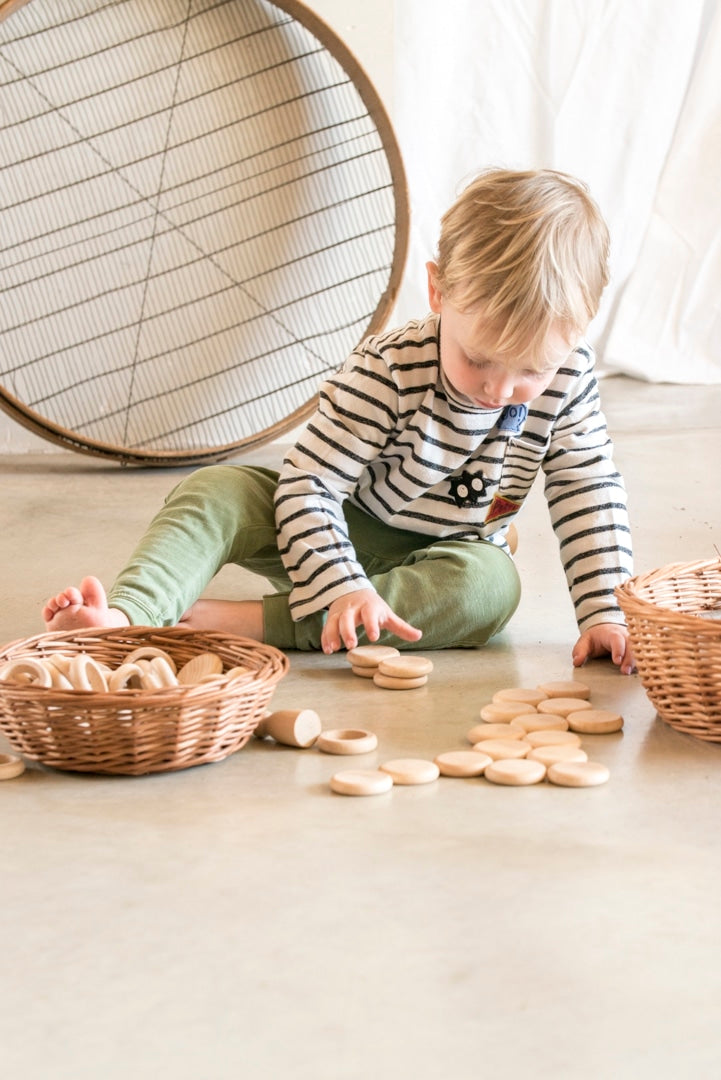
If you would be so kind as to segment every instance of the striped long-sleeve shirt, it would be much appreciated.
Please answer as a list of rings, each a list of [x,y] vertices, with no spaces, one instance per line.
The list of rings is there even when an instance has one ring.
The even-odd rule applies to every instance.
[[[612,449],[600,403],[591,350],[583,344],[572,353],[543,394],[528,404],[484,411],[458,396],[444,379],[439,360],[439,318],[435,314],[391,332],[368,339],[353,352],[340,372],[321,387],[318,408],[295,447],[285,458],[275,498],[279,549],[292,583],[290,607],[294,620],[323,609],[346,592],[371,586],[350,542],[342,507],[345,499],[386,524],[432,537],[476,541],[481,538],[505,547],[508,524],[520,509],[540,469],[545,475],[545,494],[580,629],[602,622],[624,622],[612,590],[632,573],[631,541],[623,482],[613,462]]]

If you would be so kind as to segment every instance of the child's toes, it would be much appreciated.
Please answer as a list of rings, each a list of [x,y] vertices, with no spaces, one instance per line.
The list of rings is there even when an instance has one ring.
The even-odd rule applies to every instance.
[[[55,598],[59,608],[65,608],[71,606],[78,606],[84,604],[84,599],[83,595],[79,589],[75,587],[69,587]]]

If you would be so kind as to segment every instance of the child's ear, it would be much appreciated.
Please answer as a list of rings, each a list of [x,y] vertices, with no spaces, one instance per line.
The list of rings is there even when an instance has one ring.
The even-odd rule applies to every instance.
[[[440,315],[442,296],[437,283],[437,276],[438,268],[436,262],[430,261],[426,264],[427,274],[429,303],[431,310]]]

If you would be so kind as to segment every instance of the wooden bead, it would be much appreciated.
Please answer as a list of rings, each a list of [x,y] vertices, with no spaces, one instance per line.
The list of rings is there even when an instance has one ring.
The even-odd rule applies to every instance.
[[[314,710],[308,709],[298,710],[281,710],[271,713],[262,719],[259,725],[263,737],[269,736],[279,743],[298,748],[307,748],[315,744],[321,732],[322,728],[320,717]]]

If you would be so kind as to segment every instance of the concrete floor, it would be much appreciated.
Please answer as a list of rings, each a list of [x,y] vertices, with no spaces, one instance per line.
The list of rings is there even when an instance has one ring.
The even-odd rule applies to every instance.
[[[219,764],[145,779],[88,777],[30,767],[20,779],[0,784],[3,830],[0,1046],[4,1075],[31,1080],[173,1080],[425,1078],[709,1078],[721,1075],[721,916],[717,913],[721,878],[721,748],[678,733],[658,720],[636,676],[624,677],[599,660],[582,671],[597,704],[623,712],[625,732],[583,741],[611,770],[611,782],[597,789],[500,788],[481,780],[450,780],[363,800],[331,795],[327,781],[348,760],[258,742]],[[506,633],[485,651],[435,653],[435,670],[427,687],[400,695],[353,677],[342,657],[292,654],[291,672],[275,692],[274,707],[314,707],[327,727],[362,725],[377,731],[380,749],[355,763],[367,766],[398,756],[428,756],[465,744],[465,735],[496,688],[572,677],[569,653],[576,632],[540,490],[520,517],[519,567],[526,586],[522,606]],[[53,452],[2,458],[3,525],[0,535],[0,641],[39,632],[39,606],[49,593],[91,571],[109,582],[178,472],[123,469],[80,456]],[[721,387],[652,386],[617,377],[603,380],[603,397],[631,498],[638,571],[678,560],[711,557],[721,544]],[[224,571],[214,588],[258,596],[258,582]],[[282,447],[272,446],[238,459],[275,465]]]

